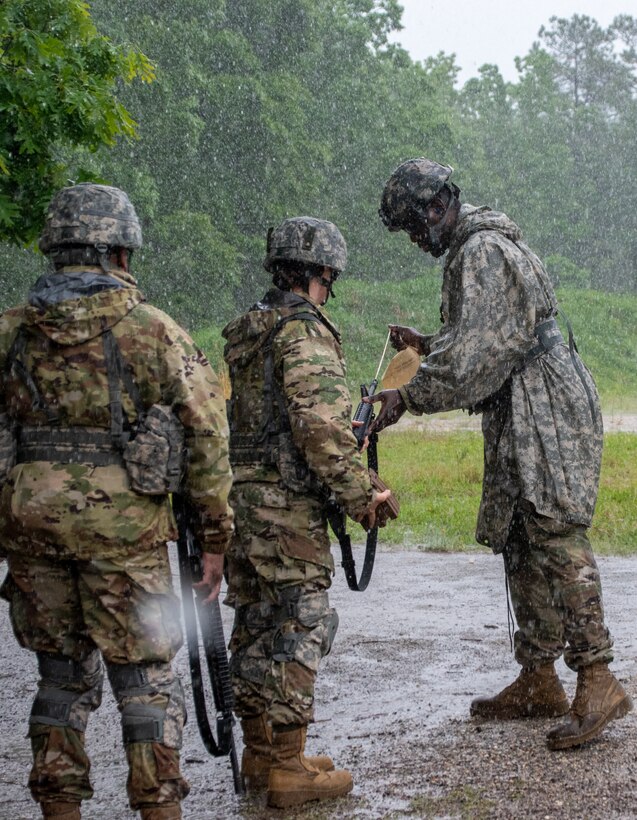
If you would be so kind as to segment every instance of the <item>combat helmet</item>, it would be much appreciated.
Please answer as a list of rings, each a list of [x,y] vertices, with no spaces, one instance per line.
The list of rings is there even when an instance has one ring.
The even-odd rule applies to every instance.
[[[57,247],[84,245],[93,246],[102,254],[110,248],[118,247],[132,250],[142,247],[142,231],[136,212],[126,193],[115,187],[86,182],[63,188],[53,198],[49,206],[43,231],[39,240],[39,249],[46,254]]]
[[[347,249],[345,241],[339,229],[332,222],[305,216],[285,219],[278,227],[270,229],[268,233],[266,257],[263,264],[266,270],[273,272],[278,262],[292,261],[319,266],[327,266],[339,272],[345,268],[347,259]]]
[[[424,216],[424,208],[439,192],[447,182],[453,171],[452,166],[446,166],[425,158],[415,158],[404,162],[396,168],[386,183],[383,191],[379,213],[381,219],[390,231],[399,231],[409,225],[415,215]],[[459,193],[458,188],[452,187]]]

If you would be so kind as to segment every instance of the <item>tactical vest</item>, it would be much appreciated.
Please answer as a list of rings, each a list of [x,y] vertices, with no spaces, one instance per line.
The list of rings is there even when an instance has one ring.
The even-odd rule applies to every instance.
[[[242,365],[231,365],[230,372],[233,394],[228,403],[228,415],[230,430],[230,462],[233,467],[250,464],[256,464],[274,468],[278,471],[285,486],[294,492],[312,495],[325,501],[331,492],[310,469],[294,442],[283,388],[275,374],[273,345],[276,337],[285,325],[292,321],[302,321],[319,323],[326,327],[338,342],[338,334],[320,313],[307,310],[302,310],[279,319],[266,335],[262,343]],[[259,354],[263,356],[263,391],[261,423],[259,431],[247,433],[239,430],[239,422],[235,408],[236,396],[235,391],[240,369],[245,369]],[[267,309],[259,304],[255,309]]]
[[[43,412],[49,424],[36,426],[18,425],[5,414],[0,419],[0,482],[5,480],[16,463],[39,461],[66,464],[91,464],[95,466],[117,465],[126,468],[134,491],[147,495],[161,495],[178,490],[181,481],[184,459],[184,435],[182,425],[167,405],[153,405],[146,411],[138,387],[111,330],[106,330],[102,335],[109,390],[110,430],[84,426],[62,426],[58,414],[44,399],[34,377],[25,363],[27,336],[25,328],[21,326],[5,362],[5,378],[13,371],[24,384],[30,395],[33,409]],[[130,396],[136,411],[136,420],[132,425],[123,409],[121,385]]]

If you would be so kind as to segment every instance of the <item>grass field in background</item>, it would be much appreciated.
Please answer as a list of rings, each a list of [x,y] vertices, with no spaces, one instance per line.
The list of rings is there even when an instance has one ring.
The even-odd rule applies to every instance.
[[[409,548],[451,550],[475,548],[474,534],[482,479],[482,437],[478,432],[426,434],[414,431],[386,432],[380,442],[381,474],[401,500],[401,518],[381,532],[381,543]],[[359,282],[345,277],[336,284],[337,299],[329,302],[328,311],[342,332],[354,405],[358,399],[358,384],[372,380],[385,341],[388,323],[412,325],[424,332],[433,332],[439,325],[440,276],[426,272],[420,277],[398,282]],[[557,295],[572,324],[582,357],[590,368],[599,387],[605,412],[637,412],[637,297],[585,290],[561,289]],[[607,434],[598,507],[591,536],[596,552],[619,554],[637,553],[637,434]],[[222,371],[223,340],[219,328],[211,327],[195,332],[195,338],[218,371]]]
[[[474,538],[475,528],[481,492],[482,468],[482,435],[477,432],[427,433],[415,431],[388,432],[382,433],[379,443],[380,474],[397,495],[401,506],[400,518],[381,531],[380,540],[383,544],[402,548],[444,550],[480,549]],[[591,537],[596,553],[624,555],[637,553],[637,434],[615,433],[606,435],[599,497]]]

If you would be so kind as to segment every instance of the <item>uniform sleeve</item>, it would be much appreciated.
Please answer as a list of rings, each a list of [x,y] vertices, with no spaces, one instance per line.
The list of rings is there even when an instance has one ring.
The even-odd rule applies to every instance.
[[[233,514],[228,502],[232,479],[228,453],[228,427],[225,409],[225,399],[217,377],[205,356],[183,330],[176,325],[170,327],[166,338],[167,344],[163,363],[165,383],[169,402],[184,426],[188,451],[188,462],[185,483],[185,490],[197,515],[195,534],[203,552],[224,553],[233,530]]]
[[[363,464],[351,426],[351,400],[346,381],[343,359],[335,339],[327,329],[313,323],[299,321],[288,324],[280,334],[276,353],[282,363],[284,390],[294,441],[310,468],[330,489],[351,517],[358,519],[370,504],[373,494],[367,469]]]
[[[503,237],[483,232],[476,235],[469,240],[453,262],[446,285],[459,291],[452,314],[431,342],[431,351],[412,380],[399,390],[409,412],[414,414],[429,413],[471,407],[495,393],[502,385],[515,367],[520,365],[533,342],[536,321],[535,294],[525,277],[524,260],[516,246]]]

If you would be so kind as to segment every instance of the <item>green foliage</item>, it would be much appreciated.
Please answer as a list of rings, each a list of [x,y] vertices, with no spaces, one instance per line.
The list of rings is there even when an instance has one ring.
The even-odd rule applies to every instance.
[[[46,205],[53,192],[62,185],[68,172],[70,149],[81,146],[93,152],[103,145],[112,145],[119,134],[130,137],[135,134],[135,122],[114,94],[118,80],[128,83],[137,77],[147,82],[153,78],[153,67],[139,51],[117,47],[98,33],[90,18],[88,4],[79,0],[3,0],[0,10],[0,239],[26,244],[36,236],[41,226]]]
[[[505,211],[519,223],[528,242],[565,286],[633,293],[637,287],[637,211],[633,203],[637,182],[637,20],[624,14],[604,29],[589,17],[550,18],[530,52],[518,61],[518,81],[506,83],[496,65],[486,65],[460,89],[457,85],[458,70],[453,55],[441,53],[418,64],[388,38],[401,24],[398,0],[127,0],[94,0],[89,7],[78,0],[8,0],[0,6],[0,238],[33,238],[51,191],[66,178],[98,178],[126,189],[142,218],[146,245],[134,262],[146,294],[191,329],[223,323],[255,298],[267,281],[261,266],[267,228],[290,216],[306,213],[333,220],[344,231],[350,254],[348,275],[366,282],[392,283],[412,279],[424,261],[403,237],[386,232],[376,213],[384,182],[398,162],[423,154],[453,165],[464,200]],[[4,304],[23,291],[22,270],[41,264],[0,246],[0,271]],[[150,84],[129,82],[133,77],[150,78],[144,51],[156,65],[157,80]],[[112,140],[131,134],[135,117],[139,140]]]

